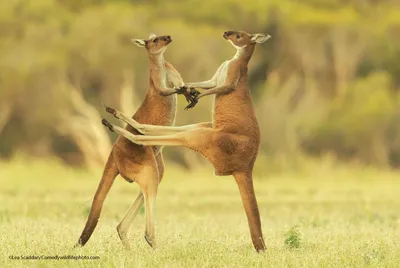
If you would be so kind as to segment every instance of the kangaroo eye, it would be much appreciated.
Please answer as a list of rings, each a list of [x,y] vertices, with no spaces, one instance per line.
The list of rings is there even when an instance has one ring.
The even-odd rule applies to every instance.
[[[240,37],[240,35],[238,34],[236,36],[238,40]]]
[[[153,42],[156,43],[158,42],[158,38],[155,38]]]

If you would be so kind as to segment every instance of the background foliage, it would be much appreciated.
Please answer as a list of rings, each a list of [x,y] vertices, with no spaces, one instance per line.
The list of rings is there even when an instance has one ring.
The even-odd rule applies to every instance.
[[[398,168],[400,161],[400,0],[207,0],[0,0],[0,224],[4,230],[0,236],[0,267],[30,266],[47,267],[99,267],[99,260],[10,260],[9,255],[62,255],[100,256],[101,264],[113,267],[196,267],[400,267],[400,227],[400,184]],[[156,222],[158,249],[152,251],[143,238],[146,217],[142,209],[129,232],[132,251],[123,250],[115,229],[139,191],[139,186],[117,178],[107,199],[97,228],[86,248],[73,249],[85,223],[105,160],[116,137],[101,125],[100,118],[110,116],[102,111],[101,102],[133,114],[146,94],[148,79],[148,60],[145,52],[132,44],[130,38],[145,38],[152,32],[171,35],[173,40],[164,57],[175,66],[187,82],[208,80],[223,61],[233,56],[236,50],[221,37],[224,31],[237,29],[270,33],[273,38],[258,46],[249,66],[250,85],[262,133],[261,153],[256,163],[255,187],[267,250],[265,254],[256,254],[251,245],[247,222],[237,186],[231,179],[211,177],[211,165],[191,151],[183,148],[165,148],[166,173],[157,197]],[[185,101],[179,97],[178,125],[211,120],[212,98],[203,98],[194,110],[184,111]]]
[[[146,38],[150,32],[172,35],[173,41],[166,53],[166,59],[180,71],[185,81],[197,81],[209,79],[220,64],[234,54],[234,49],[221,38],[225,30],[242,29],[251,32],[266,32],[274,37],[258,47],[250,65],[250,83],[263,135],[262,154],[256,166],[259,172],[302,167],[305,159],[329,159],[377,166],[381,168],[397,168],[400,164],[400,101],[400,2],[387,0],[380,1],[368,0],[349,1],[331,0],[280,1],[196,0],[179,1],[77,0],[0,0],[0,142],[0,158],[7,159],[19,154],[37,158],[59,158],[69,165],[99,168],[103,164],[116,137],[108,133],[100,124],[100,117],[105,115],[101,108],[101,101],[132,114],[140,104],[147,89],[147,54],[131,44],[130,37]],[[204,99],[193,111],[183,112],[184,100],[179,98],[178,125],[211,119],[212,98]],[[194,152],[180,148],[169,148],[165,150],[168,160],[189,168],[194,168],[205,163]]]

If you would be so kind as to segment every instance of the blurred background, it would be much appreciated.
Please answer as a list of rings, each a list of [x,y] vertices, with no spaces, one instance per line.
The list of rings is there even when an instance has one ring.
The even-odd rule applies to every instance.
[[[101,256],[101,262],[111,267],[307,267],[400,267],[400,198],[400,0],[84,0],[0,0],[0,224],[3,231],[0,237],[0,268],[23,262],[9,260],[9,255],[72,255]],[[148,38],[149,34],[171,35],[173,40],[165,53],[165,59],[177,68],[186,82],[203,81],[211,78],[221,63],[234,55],[236,51],[221,35],[228,30],[244,30],[251,33],[268,33],[273,37],[257,47],[249,66],[249,82],[262,134],[261,150],[255,166],[255,188],[268,250],[265,256],[254,256],[238,188],[231,177],[214,178],[211,164],[192,151],[184,148],[165,147],[166,173],[157,198],[156,227],[160,247],[155,255],[143,239],[145,220],[143,207],[129,234],[133,250],[124,252],[114,229],[140,190],[137,184],[128,185],[125,180],[117,179],[108,196],[98,226],[87,247],[78,252],[72,248],[79,236],[90,211],[92,197],[116,136],[101,125],[101,116],[116,124],[120,122],[104,112],[101,102],[132,115],[142,102],[148,88],[148,60],[146,51],[131,43],[131,38]],[[211,120],[213,97],[202,98],[193,110],[183,111],[187,101],[180,95],[176,124],[181,125]],[[99,261],[76,262],[79,267],[99,267]],[[38,267],[49,267],[49,260],[36,261]],[[69,267],[71,262],[58,261],[59,267]]]
[[[21,158],[31,161],[56,159],[71,167],[100,169],[104,164],[116,137],[100,124],[101,116],[107,117],[101,106],[101,101],[132,115],[142,102],[148,86],[148,64],[146,52],[131,43],[130,38],[147,38],[151,32],[161,35],[171,35],[173,40],[165,54],[166,60],[174,65],[186,82],[202,81],[211,78],[221,63],[234,55],[235,49],[221,37],[225,30],[243,30],[253,33],[261,32],[271,34],[273,38],[257,47],[249,68],[250,85],[262,132],[262,147],[256,166],[257,175],[265,175],[288,170],[297,171],[326,163],[334,167],[340,164],[375,167],[379,169],[397,169],[400,164],[400,3],[393,0],[306,0],[302,1],[264,0],[243,1],[235,0],[186,1],[168,0],[9,0],[0,2],[0,159],[2,163]],[[177,118],[177,125],[211,120],[212,97],[203,99],[193,110],[184,111],[185,100],[180,96]],[[168,162],[186,169],[197,169],[210,164],[192,151],[181,148],[165,148],[164,154]]]

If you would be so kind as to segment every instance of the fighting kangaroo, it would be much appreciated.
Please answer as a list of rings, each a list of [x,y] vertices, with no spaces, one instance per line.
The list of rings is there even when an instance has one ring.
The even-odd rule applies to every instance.
[[[134,134],[126,130],[111,124],[103,118],[103,122],[110,130],[118,133],[138,145],[151,146],[183,146],[191,149],[201,154],[212,163],[215,169],[215,174],[220,176],[233,175],[238,185],[244,207],[247,217],[253,244],[256,250],[260,252],[265,250],[257,201],[255,196],[252,177],[253,166],[259,151],[260,141],[260,132],[248,86],[248,64],[257,43],[262,43],[269,39],[271,35],[259,34],[251,34],[241,31],[227,31],[223,35],[237,50],[235,56],[221,65],[214,76],[209,80],[203,82],[186,84],[187,86],[208,90],[195,96],[187,108],[193,107],[199,99],[207,95],[215,94],[214,113],[212,122],[186,126],[174,127],[153,126],[149,124],[142,124],[111,108],[107,107],[107,111],[133,127],[146,136]]]
[[[154,204],[157,193],[157,187],[164,175],[164,164],[160,146],[145,147],[132,143],[121,135],[114,145],[104,169],[102,177],[94,197],[88,219],[76,246],[84,246],[89,239],[97,224],[104,201],[118,173],[129,182],[137,181],[141,190],[132,206],[131,206],[123,219],[117,227],[118,234],[124,246],[128,249],[127,231],[145,200],[146,222],[145,239],[153,248],[155,245],[153,216],[154,218]],[[188,101],[191,97],[180,75],[173,66],[165,61],[163,56],[168,44],[173,41],[170,36],[156,36],[152,33],[148,40],[138,39],[131,40],[138,46],[146,48],[148,54],[150,74],[148,91],[144,101],[132,118],[144,124],[170,126],[174,124],[176,112],[177,100],[175,94],[184,94]],[[140,134],[135,129],[128,125],[125,131]]]

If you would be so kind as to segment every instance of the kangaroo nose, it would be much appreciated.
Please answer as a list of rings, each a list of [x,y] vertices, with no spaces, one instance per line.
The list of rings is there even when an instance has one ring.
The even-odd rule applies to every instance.
[[[168,39],[172,39],[171,38],[169,35],[165,37]]]

